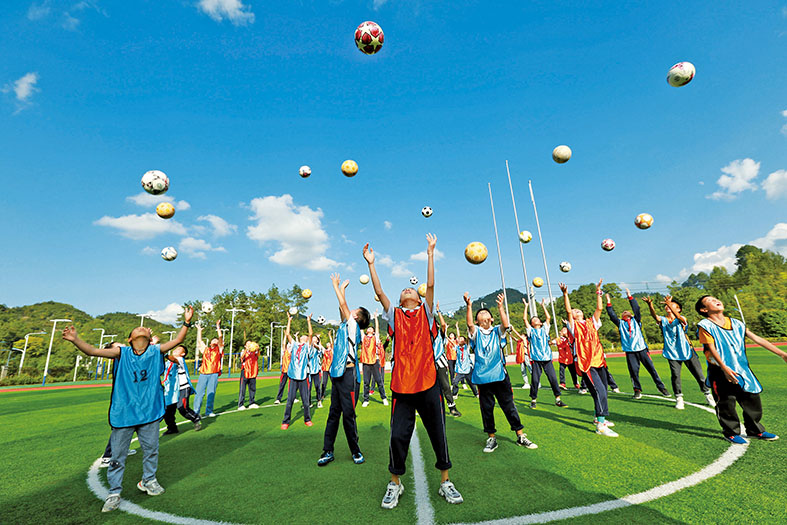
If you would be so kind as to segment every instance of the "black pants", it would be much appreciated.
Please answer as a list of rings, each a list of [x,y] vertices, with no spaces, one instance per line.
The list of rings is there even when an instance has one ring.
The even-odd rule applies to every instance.
[[[703,374],[700,362],[696,352],[692,351],[692,357],[687,361],[668,360],[671,374],[671,380],[673,391],[676,396],[682,394],[681,373],[681,366],[685,364],[687,368],[694,377],[703,393],[707,393],[709,389],[705,383],[705,378]]]
[[[291,420],[292,407],[295,399],[299,394],[303,406],[304,414],[304,422],[310,421],[311,417],[309,403],[310,388],[308,379],[299,380],[291,379],[289,387],[286,407],[285,409],[283,421],[284,424],[289,424]]]
[[[594,401],[595,417],[606,417],[609,415],[607,391],[608,385],[606,367],[591,367],[583,377],[588,379],[585,384]]]
[[[659,391],[666,389],[664,383],[660,378],[650,357],[647,349],[635,352],[625,352],[626,356],[627,364],[634,391],[642,391],[642,387],[639,378],[640,362],[651,376]]]
[[[532,360],[531,363],[532,370],[531,375],[530,394],[531,400],[536,400],[538,395],[538,391],[540,384],[541,372],[543,371],[547,377],[555,398],[560,396],[560,392],[554,367],[551,360],[545,361]]]
[[[446,470],[451,468],[446,436],[444,407],[437,382],[433,386],[422,392],[411,394],[400,394],[392,391],[393,401],[391,411],[389,456],[389,470],[392,474],[401,476],[405,473],[406,460],[412,435],[415,427],[415,415],[417,411],[428,434],[436,457],[435,467],[440,470]]]
[[[330,372],[327,370],[323,370],[322,373],[322,379],[320,391],[320,395],[319,399],[320,401],[324,398],[330,376]]]
[[[457,397],[459,388],[458,389],[458,385],[463,381],[468,384],[472,391],[474,396],[478,396],[478,392],[476,387],[471,381],[471,373],[456,373],[453,380],[452,385],[452,393],[453,397]]]
[[[573,383],[571,384],[575,385],[579,384],[576,372],[575,364],[569,364],[559,363],[559,380],[561,385],[566,385],[565,376],[565,370],[568,369],[570,373]]]
[[[364,391],[363,402],[369,402],[370,384],[372,377],[380,388],[380,393],[381,399],[386,399],[386,395],[384,387],[382,385],[382,380],[380,377],[380,373],[379,366],[372,364],[363,364],[363,371]]]
[[[320,372],[315,374],[310,374],[310,380],[314,387],[315,397],[318,401],[322,399],[321,391],[321,387],[322,383],[321,381]],[[309,403],[311,406],[312,399],[311,394],[311,390],[310,388],[309,399]]]
[[[246,387],[248,386],[249,396],[249,404],[255,404],[256,386],[256,377],[250,378],[246,378],[242,373],[240,380],[240,386],[238,406],[239,407],[243,406],[245,402]]]
[[[355,367],[346,368],[342,377],[331,377],[332,387],[331,402],[325,429],[323,450],[327,452],[333,452],[340,419],[342,420],[345,433],[350,450],[353,455],[360,452],[355,409],[360,387],[355,375]],[[323,373],[328,375],[328,371]]]
[[[755,394],[744,391],[740,385],[729,382],[720,367],[708,364],[708,378],[711,384],[711,390],[716,403],[716,414],[724,436],[729,437],[740,434],[740,421],[736,409],[736,402],[740,405],[743,411],[744,425],[748,436],[758,435],[766,430],[760,422],[762,415],[762,407],[759,393]]]
[[[286,372],[282,372],[281,376],[280,377],[280,382],[276,400],[280,402],[283,395],[286,384],[287,386],[288,380],[288,376]]]
[[[446,399],[447,404],[449,408],[455,406],[455,402],[452,393],[452,388],[449,377],[449,373],[448,368],[443,368],[437,367],[437,377],[443,397]]]
[[[371,386],[373,390],[376,384],[379,391],[384,391],[384,368],[379,362],[375,365],[377,372],[377,376],[373,377],[373,381]]]
[[[480,406],[484,431],[488,434],[496,434],[494,412],[495,398],[503,411],[510,426],[511,430],[516,431],[523,429],[518,412],[515,406],[513,396],[513,392],[509,377],[506,375],[504,379],[500,381],[482,384],[478,384]]]
[[[193,422],[200,421],[200,416],[189,407],[189,402],[190,388],[184,388],[179,391],[179,398],[178,403],[167,405],[165,409],[164,420],[167,426],[167,429],[174,432],[178,431],[175,419],[175,412],[178,411],[185,418]]]
[[[453,384],[453,379],[456,373],[455,374],[456,359],[452,359],[454,360],[448,360],[448,367],[451,381]]]

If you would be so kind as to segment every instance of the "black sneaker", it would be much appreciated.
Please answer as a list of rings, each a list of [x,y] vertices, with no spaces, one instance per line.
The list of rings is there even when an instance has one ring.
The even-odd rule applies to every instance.
[[[175,434],[179,433],[179,431],[176,427],[175,429],[168,429],[161,435],[166,435]]]
[[[324,466],[331,462],[335,460],[334,454],[335,453],[331,452],[324,451],[320,457],[317,462],[318,466]]]
[[[461,414],[455,406],[451,406],[450,408],[449,406],[449,414],[452,416],[457,417],[461,417],[462,414]]]
[[[642,398],[642,394],[641,391],[637,390],[634,391],[633,399],[640,399]]]
[[[659,389],[660,393],[664,396],[666,397],[670,397],[670,393],[669,392],[666,388],[661,388],[663,389]]]
[[[365,462],[365,459],[361,452],[352,455],[353,461],[356,464],[361,464]]]
[[[535,410],[537,405],[536,400],[532,400],[530,404],[530,408]]]
[[[569,405],[565,404],[562,400],[556,400],[555,405],[558,407],[566,407]]]

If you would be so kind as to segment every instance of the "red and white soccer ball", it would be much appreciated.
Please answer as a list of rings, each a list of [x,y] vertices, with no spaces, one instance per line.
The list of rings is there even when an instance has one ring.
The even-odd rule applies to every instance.
[[[300,167],[299,171],[299,175],[303,178],[308,178],[311,174],[311,168],[307,165],[305,165]]]
[[[611,238],[607,238],[602,241],[601,246],[603,250],[608,251],[612,251],[615,247],[615,242]]]
[[[670,85],[674,87],[680,87],[689,83],[695,77],[695,68],[693,64],[689,62],[680,62],[671,67],[668,73],[667,80]]]
[[[382,29],[377,23],[370,21],[365,21],[359,25],[355,32],[355,43],[359,50],[365,54],[372,55],[378,52],[381,48],[384,42],[384,34]]]
[[[165,173],[159,170],[150,170],[143,175],[141,181],[141,185],[146,192],[153,195],[160,195],[166,193],[169,188],[169,180]]]

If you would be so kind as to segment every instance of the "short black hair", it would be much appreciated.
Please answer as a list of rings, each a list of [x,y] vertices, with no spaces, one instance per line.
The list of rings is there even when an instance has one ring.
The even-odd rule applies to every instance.
[[[358,309],[357,324],[361,330],[365,330],[369,326],[370,320],[370,314],[368,310],[363,307],[359,307]]]
[[[475,319],[477,320],[480,313],[485,311],[487,312],[493,317],[492,313],[489,309],[484,307],[485,308],[481,308],[475,312]]]
[[[175,348],[182,348],[184,351],[184,356],[182,357],[186,357],[188,354],[188,350],[186,346],[184,345],[179,345]]]
[[[711,297],[710,295],[704,295],[699,298],[695,304],[695,309],[698,314],[704,317],[708,316],[707,310],[706,312],[704,312],[700,310],[704,307],[703,303],[706,298]]]
[[[671,301],[672,303],[677,305],[680,311],[681,313],[683,309],[682,303],[679,301],[673,298]]]

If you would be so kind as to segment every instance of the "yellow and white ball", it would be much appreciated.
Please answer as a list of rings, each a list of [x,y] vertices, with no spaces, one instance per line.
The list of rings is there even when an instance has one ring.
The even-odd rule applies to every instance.
[[[468,244],[465,249],[464,253],[466,260],[472,264],[479,264],[483,263],[486,259],[488,255],[488,251],[486,247],[483,243],[475,241]]]
[[[360,284],[365,285],[366,285],[370,282],[370,278],[369,275],[365,274],[362,274],[359,278],[359,280]]]
[[[686,85],[694,78],[696,71],[694,66],[692,63],[683,61],[674,65],[670,69],[667,76],[667,82],[674,87],[680,87]]]
[[[418,295],[425,298],[427,287],[426,283],[422,283],[417,289]]]
[[[532,239],[532,233],[526,230],[524,230],[519,233],[519,239],[521,243],[529,243]]]
[[[634,222],[636,227],[643,230],[650,228],[652,225],[654,220],[651,214],[645,213],[641,213],[637,215]]]
[[[310,299],[312,296],[312,291],[309,289],[303,289],[301,294],[304,299]]]
[[[358,164],[353,160],[345,160],[341,166],[341,170],[344,175],[348,177],[352,177],[356,175],[358,171]]]
[[[552,157],[555,162],[560,164],[565,163],[571,158],[572,152],[568,146],[564,145],[559,145],[553,149]]]
[[[544,282],[542,278],[538,277],[537,277],[532,280],[533,287],[539,288],[543,286]]]
[[[167,202],[163,202],[158,204],[156,208],[156,212],[158,216],[164,219],[169,219],[173,217],[175,213],[175,208],[171,203]]]

